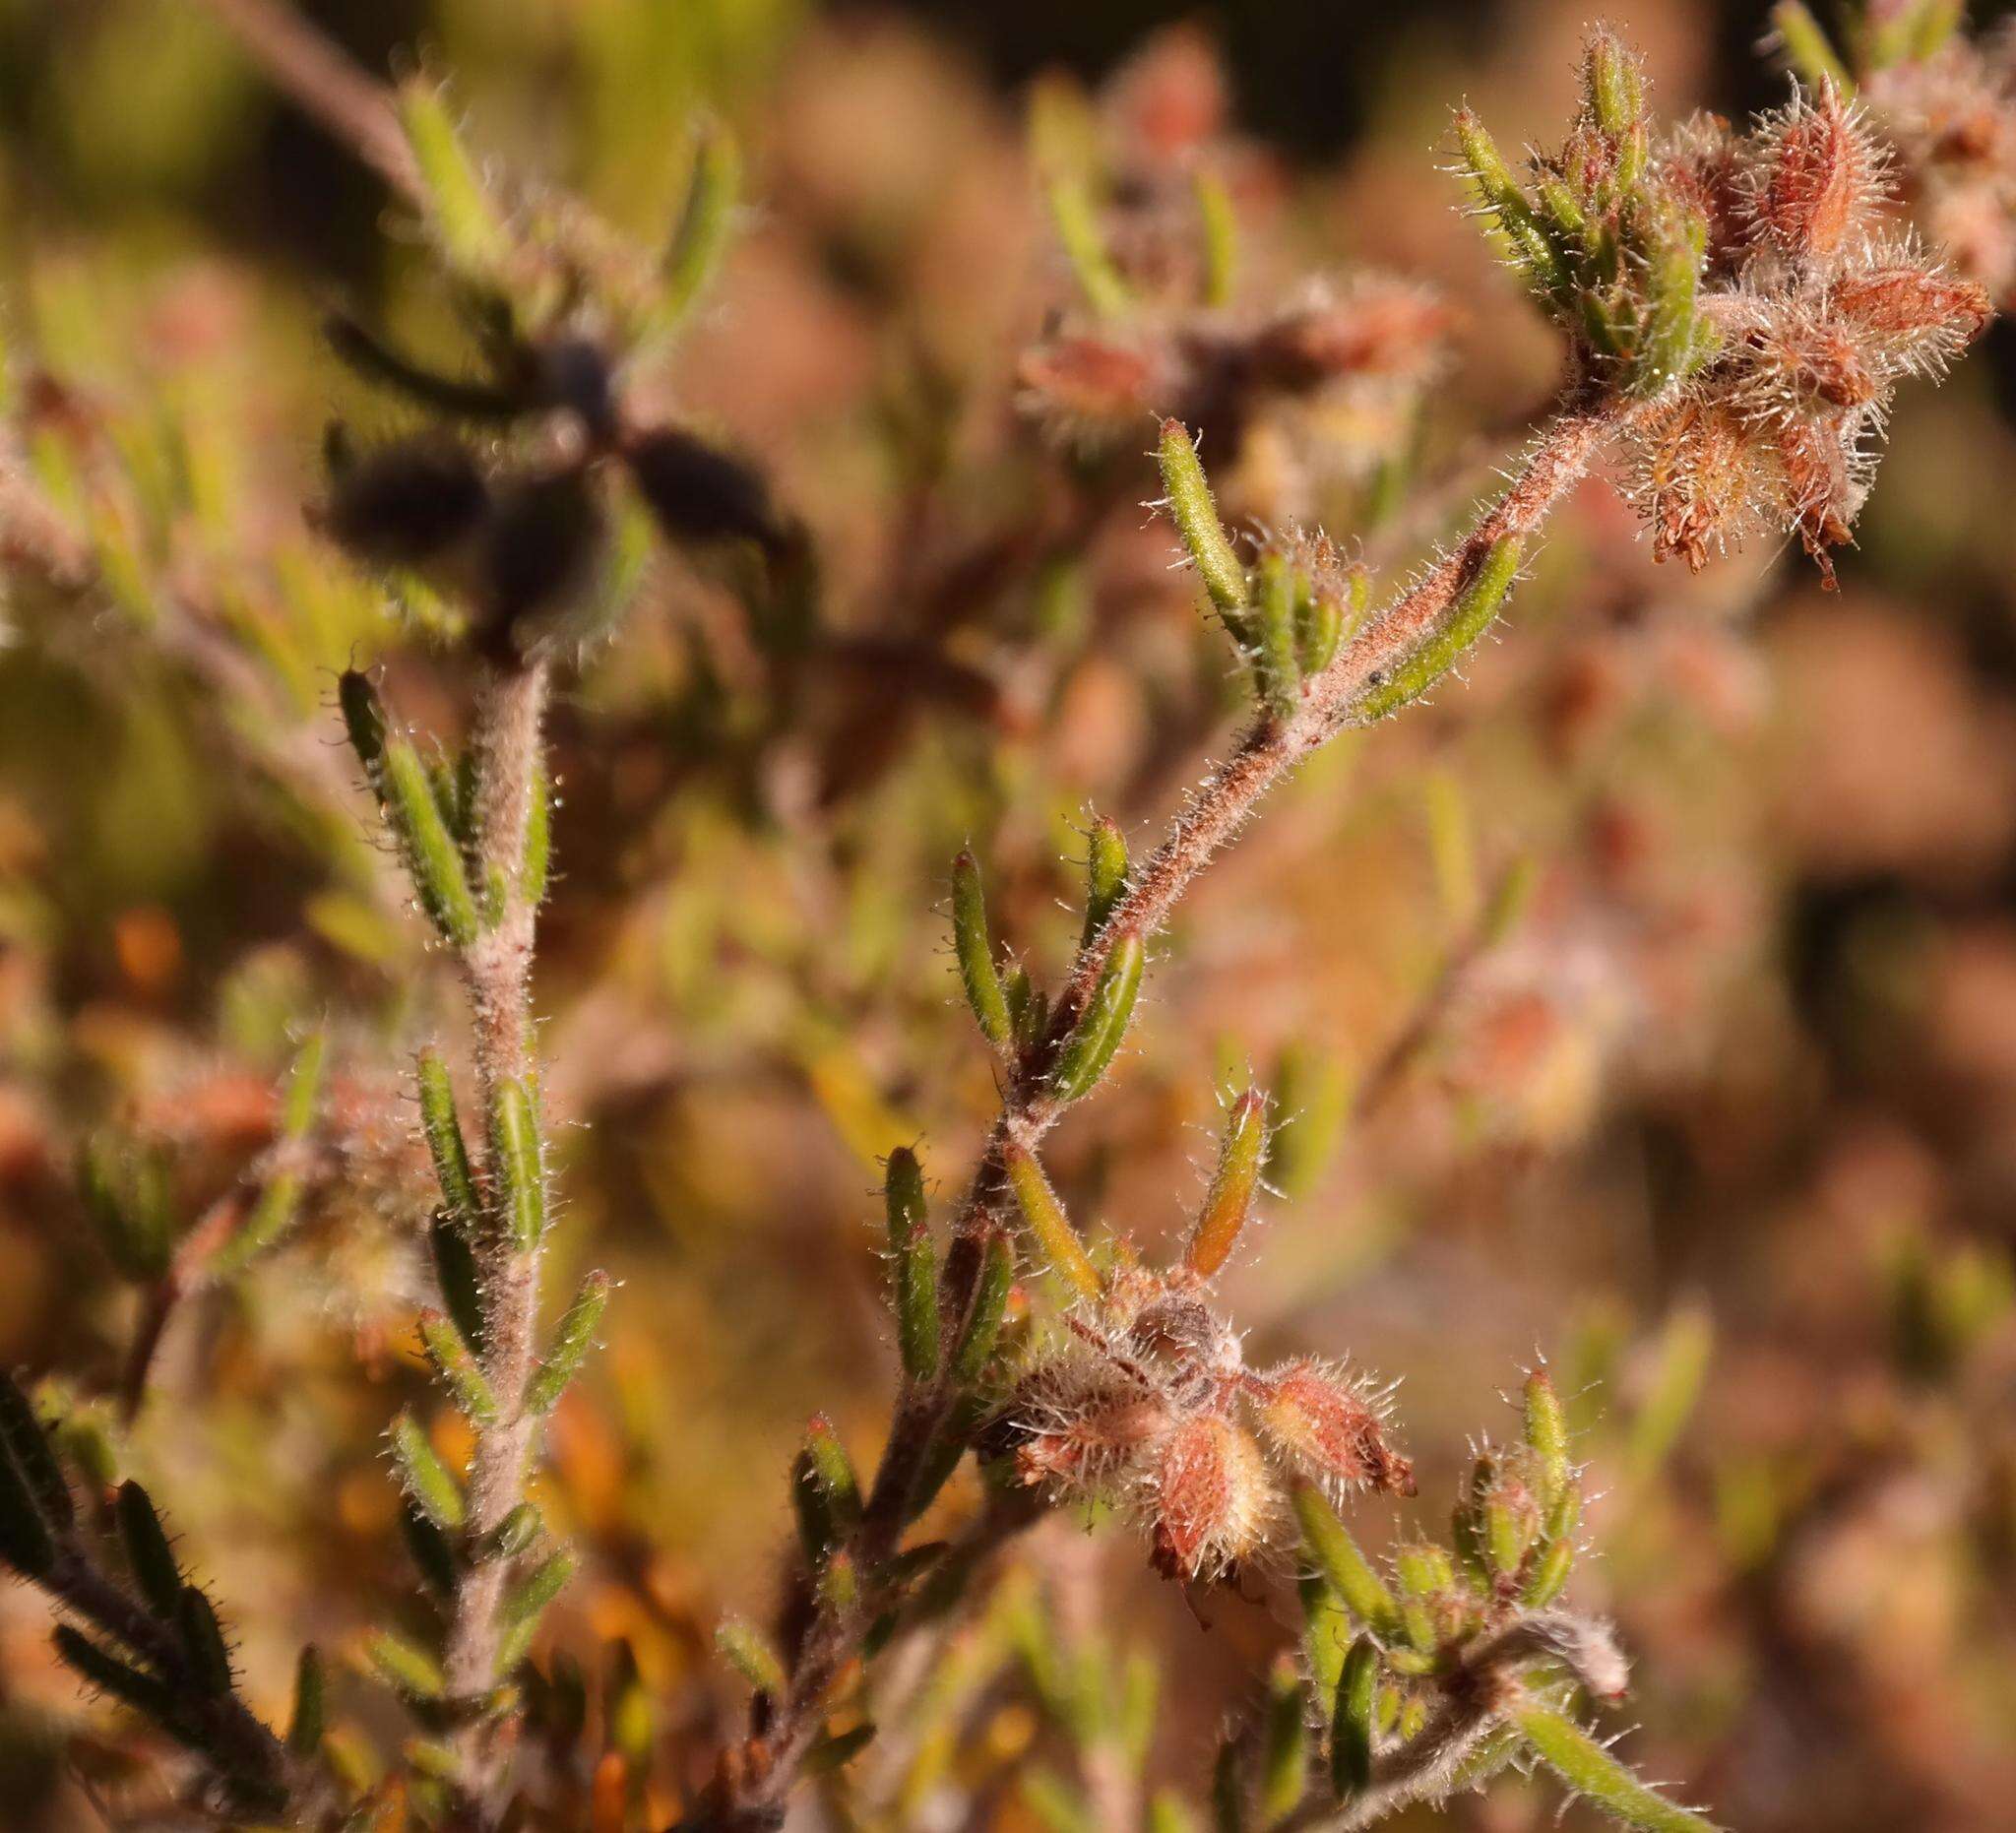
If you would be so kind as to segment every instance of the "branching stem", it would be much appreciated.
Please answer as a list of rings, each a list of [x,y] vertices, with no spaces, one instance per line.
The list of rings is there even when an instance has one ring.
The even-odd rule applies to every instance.
[[[1347,643],[1324,671],[1305,684],[1299,706],[1287,720],[1263,715],[1174,819],[1164,841],[1137,871],[1103,926],[1078,951],[1046,1033],[1017,1060],[976,1172],[954,1221],[955,1246],[946,1263],[941,1308],[949,1332],[959,1329],[971,1307],[980,1259],[976,1244],[1012,1213],[1004,1166],[1010,1146],[1032,1152],[1064,1110],[1050,1084],[1057,1057],[1093,995],[1115,942],[1124,935],[1155,936],[1202,869],[1235,837],[1271,787],[1340,731],[1358,723],[1357,703],[1436,629],[1500,539],[1532,535],[1639,409],[1610,397],[1569,403],[1542,429],[1504,494],[1481,514],[1470,533]],[[844,1617],[822,1612],[795,1653],[790,1685],[761,1738],[761,1759],[724,1767],[721,1801],[691,1825],[724,1833],[754,1833],[777,1824],[799,1763],[822,1730],[828,1688],[859,1648],[872,1609]],[[920,1473],[946,1430],[956,1391],[942,1369],[931,1381],[906,1384],[851,1549],[858,1570],[869,1574],[882,1569],[898,1548]],[[1454,1727],[1450,1737],[1468,1752],[1489,1728]]]
[[[101,1571],[73,1538],[59,1545],[57,1559],[35,1581],[77,1616],[104,1633],[113,1644],[138,1656],[172,1693],[178,1711],[200,1737],[204,1750],[216,1753],[228,1773],[298,1787],[301,1782],[286,1751],[269,1730],[242,1703],[235,1690],[218,1693],[201,1684],[181,1640]]]

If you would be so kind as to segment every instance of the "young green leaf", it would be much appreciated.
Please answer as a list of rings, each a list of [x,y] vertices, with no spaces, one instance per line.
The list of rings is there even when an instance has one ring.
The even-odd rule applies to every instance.
[[[494,1393],[468,1342],[449,1316],[439,1311],[425,1310],[419,1315],[418,1326],[423,1345],[431,1361],[468,1419],[479,1425],[491,1424],[498,1418]]]
[[[1090,189],[1080,177],[1061,172],[1050,179],[1045,191],[1051,218],[1067,259],[1089,304],[1099,317],[1122,316],[1132,306],[1132,292],[1108,251]]]
[[[716,1632],[716,1648],[754,1690],[781,1699],[787,1690],[787,1680],[783,1664],[767,1640],[752,1626],[738,1618],[723,1619]]]
[[[1004,1166],[1009,1181],[1042,1257],[1084,1296],[1097,1299],[1102,1288],[1099,1275],[1035,1156],[1023,1148],[1011,1145],[1004,1154]]]
[[[1162,423],[1159,458],[1163,482],[1176,528],[1215,607],[1229,621],[1240,617],[1250,603],[1247,579],[1222,524],[1193,439],[1181,422],[1171,417]]]
[[[51,1530],[60,1532],[74,1525],[76,1504],[45,1428],[32,1402],[10,1373],[0,1368],[0,1441],[18,1469],[36,1507]]]
[[[971,853],[962,852],[953,862],[953,908],[955,951],[968,1002],[986,1040],[997,1046],[1006,1045],[1013,1032],[1012,1016],[995,962],[978,867]]]
[[[1542,1366],[1530,1371],[1523,1390],[1525,1441],[1535,1456],[1540,1479],[1538,1499],[1544,1512],[1551,1510],[1570,1477],[1566,1413],[1548,1372]]]
[[[398,840],[420,905],[441,935],[460,949],[470,947],[480,931],[478,912],[460,847],[444,821],[425,770],[413,745],[404,736],[385,734],[376,776],[387,820]]]
[[[1210,308],[1221,308],[1232,302],[1237,257],[1237,220],[1230,192],[1222,174],[1212,167],[1199,165],[1193,180],[1193,191],[1199,214],[1204,253],[1203,302]]]
[[[1089,833],[1088,883],[1085,917],[1081,935],[1081,946],[1088,945],[1103,926],[1124,894],[1129,867],[1128,848],[1117,823],[1105,817],[1096,819]]]
[[[297,1660],[292,1708],[286,1739],[289,1752],[298,1758],[306,1759],[314,1756],[321,1746],[326,1723],[326,1676],[321,1656],[313,1644],[302,1647]]]
[[[143,1596],[158,1616],[173,1619],[185,1584],[164,1529],[145,1487],[130,1479],[120,1485],[115,1497],[115,1516],[128,1567]]]
[[[1049,1084],[1052,1097],[1061,1105],[1068,1105],[1086,1096],[1106,1072],[1124,1037],[1136,1002],[1145,960],[1145,945],[1139,933],[1128,931],[1115,936],[1088,1005],[1062,1048]]]
[[[581,1367],[605,1310],[612,1285],[609,1275],[599,1270],[590,1272],[561,1320],[542,1364],[533,1378],[526,1395],[526,1408],[537,1416],[550,1412]]]
[[[1369,1563],[1332,1505],[1316,1486],[1304,1484],[1296,1486],[1293,1499],[1304,1549],[1328,1583],[1361,1623],[1383,1641],[1401,1630],[1401,1607],[1375,1569]]]
[[[1297,643],[1297,577],[1281,554],[1270,552],[1263,556],[1258,569],[1258,589],[1252,614],[1251,664],[1260,705],[1269,718],[1282,722],[1292,717],[1299,703],[1300,677]]]
[[[507,1224],[511,1239],[520,1252],[529,1252],[543,1235],[546,1218],[546,1196],[542,1139],[533,1099],[523,1081],[509,1077],[500,1079],[493,1092],[490,1127],[490,1167],[496,1187],[499,1208]]]
[[[0,1445],[0,1559],[29,1578],[45,1575],[54,1563],[56,1549],[53,1532],[25,1475],[10,1448]]]
[[[446,1696],[447,1680],[438,1659],[407,1639],[386,1630],[372,1633],[364,1644],[365,1657],[385,1680],[397,1690],[419,1702],[435,1702]]]
[[[443,1211],[434,1217],[428,1232],[428,1244],[436,1280],[446,1310],[465,1342],[479,1357],[486,1337],[480,1282],[470,1235]]]
[[[297,1166],[284,1161],[270,1173],[248,1217],[212,1259],[211,1270],[219,1277],[232,1277],[277,1241],[294,1222],[305,1182]],[[326,1037],[316,1033],[305,1041],[296,1055],[283,1102],[278,1144],[298,1146],[311,1131],[320,1095],[326,1054]]]
[[[172,1722],[176,1716],[176,1697],[164,1681],[130,1665],[66,1623],[57,1625],[53,1640],[58,1657],[88,1683],[158,1723]]]
[[[1352,1643],[1342,1666],[1332,1729],[1332,1778],[1338,1800],[1348,1801],[1368,1788],[1372,1775],[1380,1661],[1377,1646],[1368,1636],[1359,1636]]]
[[[1015,1263],[1012,1244],[1004,1233],[990,1233],[982,1249],[982,1262],[964,1333],[953,1353],[950,1371],[953,1382],[962,1387],[973,1385],[984,1373],[998,1341],[1014,1280]]]
[[[1301,1676],[1292,1656],[1280,1657],[1269,1676],[1269,1694],[1263,1722],[1260,1769],[1259,1806],[1262,1823],[1270,1826],[1292,1812],[1301,1800],[1306,1788],[1308,1770],[1307,1738],[1304,1692]]]
[[[1356,723],[1371,723],[1416,699],[1438,681],[1484,633],[1496,616],[1517,575],[1523,545],[1519,537],[1505,536],[1490,543],[1437,629],[1392,669],[1385,680],[1362,694],[1353,710]]]
[[[390,1430],[390,1439],[404,1487],[428,1518],[445,1531],[459,1529],[466,1518],[466,1504],[461,1485],[440,1457],[424,1429],[410,1412],[401,1412]]]
[[[679,221],[667,247],[663,267],[663,294],[657,316],[658,330],[667,330],[681,321],[716,272],[727,245],[742,185],[741,157],[734,139],[724,125],[710,116],[695,123],[688,188]]]
[[[839,1540],[850,1534],[861,1519],[861,1493],[853,1464],[832,1423],[824,1414],[815,1414],[808,1424],[803,1449],[809,1481],[816,1486]]]
[[[893,1275],[893,1295],[901,1359],[906,1375],[913,1381],[928,1380],[936,1371],[940,1330],[935,1248],[930,1232],[920,1165],[912,1149],[899,1147],[887,1160],[885,1201]]]
[[[178,1638],[189,1659],[191,1671],[202,1690],[215,1698],[230,1693],[233,1677],[228,1648],[216,1612],[207,1595],[196,1585],[183,1586],[174,1617]]]
[[[511,253],[511,240],[463,143],[441,88],[416,77],[402,85],[398,94],[399,118],[420,178],[429,225],[450,263],[469,280],[495,284],[505,273]]]
[[[500,1607],[500,1621],[508,1628],[536,1622],[578,1570],[578,1561],[572,1553],[563,1549],[552,1552],[525,1578],[507,1592]]]
[[[1533,1751],[1578,1795],[1625,1825],[1649,1833],[1714,1833],[1712,1822],[1665,1799],[1634,1777],[1605,1747],[1562,1713],[1529,1698],[1509,1714]]]

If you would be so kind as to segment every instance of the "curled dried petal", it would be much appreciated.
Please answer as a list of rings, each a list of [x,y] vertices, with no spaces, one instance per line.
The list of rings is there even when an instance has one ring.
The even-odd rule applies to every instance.
[[[1701,571],[1711,555],[1738,545],[1757,524],[1762,458],[1760,430],[1728,405],[1688,397],[1662,411],[1647,422],[1640,438],[1630,493],[1650,527],[1655,560],[1680,556],[1692,571]]]

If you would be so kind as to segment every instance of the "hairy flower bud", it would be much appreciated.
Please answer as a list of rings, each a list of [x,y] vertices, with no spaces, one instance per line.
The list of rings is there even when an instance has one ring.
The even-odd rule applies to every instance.
[[[1832,82],[1825,82],[1810,99],[1800,95],[1765,124],[1750,201],[1758,236],[1785,257],[1797,264],[1827,264],[1845,252],[1888,198],[1887,154],[1874,143],[1857,109],[1844,101]]]
[[[1166,1577],[1213,1579],[1225,1574],[1262,1548],[1275,1524],[1279,1498],[1257,1444],[1245,1431],[1223,1417],[1204,1413],[1182,1422],[1162,1440],[1150,1482],[1153,1563]]]
[[[1027,1485],[1052,1485],[1064,1493],[1088,1497],[1110,1492],[1169,1428],[1171,1410],[1159,1393],[1111,1361],[1075,1350],[1039,1366],[1025,1378],[1006,1414],[1020,1441],[1014,1452],[1015,1475]]]
[[[1347,1489],[1369,1488],[1406,1495],[1416,1491],[1412,1464],[1387,1443],[1382,1400],[1362,1380],[1306,1359],[1289,1363],[1256,1380],[1257,1415],[1264,1431],[1305,1475],[1321,1484]]]
[[[1160,363],[1143,348],[1096,336],[1069,336],[1038,345],[1023,354],[1018,371],[1026,408],[1062,438],[1095,442],[1133,428],[1164,387]]]
[[[1964,346],[1984,330],[1993,310],[1986,289],[1975,282],[1957,279],[1927,265],[1922,253],[1909,246],[1871,250],[1865,266],[1844,273],[1834,284],[1829,297],[1834,311],[1887,370],[1937,378]]]

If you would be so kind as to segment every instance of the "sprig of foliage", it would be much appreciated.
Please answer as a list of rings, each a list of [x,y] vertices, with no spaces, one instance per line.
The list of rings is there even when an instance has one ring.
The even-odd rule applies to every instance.
[[[1115,172],[1054,93],[1038,109],[1042,187],[1091,330],[1059,324],[1023,365],[1030,410],[1093,463],[1155,415],[1163,508],[1234,653],[1251,717],[1230,755],[1138,859],[1111,818],[1092,819],[1075,951],[1053,978],[989,908],[975,852],[951,865],[952,952],[1001,1101],[965,1193],[935,1213],[915,1150],[888,1153],[883,1211],[898,1386],[880,1457],[857,1467],[833,1416],[814,1414],[788,1477],[797,1545],[774,1625],[724,1620],[716,1645],[754,1698],[681,1825],[692,1833],[776,1827],[801,1781],[830,1786],[896,1723],[873,1710],[890,1648],[974,1633],[927,1673],[977,1685],[1014,1658],[1077,1768],[1024,1770],[1020,1798],[1050,1826],[1197,1824],[1181,1797],[1147,1784],[1154,1676],[1018,1587],[984,1597],[1000,1547],[1061,1507],[1131,1525],[1166,1578],[1205,1587],[1277,1555],[1304,1566],[1302,1648],[1268,1670],[1262,1706],[1220,1752],[1209,1805],[1221,1828],[1362,1827],[1532,1760],[1624,1824],[1669,1830],[1708,1824],[1639,1782],[1585,1727],[1579,1696],[1618,1697],[1626,1670],[1606,1626],[1560,1604],[1576,1560],[1583,1486],[1562,1406],[1544,1370],[1528,1377],[1519,1440],[1480,1448],[1445,1543],[1412,1539],[1372,1558],[1343,1510],[1358,1494],[1414,1492],[1383,1388],[1342,1361],[1302,1357],[1251,1367],[1215,1284],[1249,1238],[1271,1175],[1292,1182],[1337,1124],[1292,1077],[1231,1092],[1214,1172],[1168,1267],[1073,1219],[1076,1191],[1043,1163],[1045,1136],[1119,1073],[1159,938],[1178,902],[1278,783],[1341,733],[1382,722],[1446,682],[1499,619],[1552,509],[1606,457],[1627,456],[1657,554],[1693,564],[1764,522],[1794,531],[1828,572],[1870,481],[1863,447],[1905,376],[1938,373],[1987,319],[1988,292],[1880,232],[1886,160],[1848,96],[1943,50],[1930,6],[1837,57],[1797,7],[1780,25],[1811,87],[1751,130],[1654,128],[1638,62],[1613,32],[1592,34],[1567,139],[1515,171],[1468,109],[1454,126],[1473,202],[1564,341],[1563,388],[1505,488],[1414,579],[1377,600],[1370,570],[1317,529],[1228,529],[1189,422],[1232,432],[1268,408],[1354,400],[1376,372],[1390,412],[1350,462],[1387,484],[1406,474],[1405,429],[1439,355],[1439,308],[1397,284],[1242,310],[1236,193],[1208,158],[1184,168],[1186,258],[1149,260],[1113,229],[1143,174]],[[685,197],[664,249],[640,254],[569,201],[517,192],[466,145],[446,91],[418,76],[394,95],[344,89],[334,111],[415,209],[472,362],[447,373],[347,317],[330,327],[336,353],[423,424],[364,450],[338,428],[317,520],[431,636],[471,713],[466,743],[408,731],[372,670],[346,669],[336,694],[352,752],[428,938],[463,979],[468,1036],[420,1050],[412,1078],[432,1188],[424,1207],[435,1288],[412,1328],[439,1390],[387,1427],[417,1596],[359,1649],[411,1723],[395,1788],[421,1823],[490,1830],[525,1820],[519,1751],[587,1710],[579,1670],[532,1659],[544,1618],[580,1565],[531,1494],[545,1426],[594,1348],[613,1283],[595,1271],[548,1325],[547,1254],[563,1219],[531,989],[538,916],[550,887],[556,785],[543,732],[555,670],[612,630],[628,603],[623,527],[646,517],[669,542],[753,560],[778,600],[810,601],[809,542],[752,468],[656,410],[634,376],[705,295],[738,212],[740,158],[717,122],[695,128]],[[226,1815],[345,1815],[368,1794],[328,1737],[320,1660],[304,1651],[284,1744],[244,1710],[215,1605],[187,1580],[146,1492],[128,1482],[104,1498],[124,1568],[109,1578],[39,1418],[0,1381],[0,1554],[75,1615],[56,1645],[77,1673],[195,1751],[208,1805]],[[301,1043],[254,1192],[185,1230],[152,1150],[108,1132],[86,1151],[81,1184],[110,1260],[148,1295],[131,1403],[175,1297],[237,1275],[289,1233],[307,1202],[331,1075],[321,1033]],[[2007,1296],[1962,1258],[1897,1269],[1899,1353],[1936,1370]],[[99,515],[80,537],[58,515],[41,529],[38,565],[149,621],[161,592],[146,547]],[[1655,1465],[1692,1397],[1707,1340],[1675,1325],[1660,1388],[1636,1421],[1642,1464]],[[1429,1004],[1506,933],[1529,880],[1516,871],[1475,905]],[[971,1453],[984,1501],[951,1539],[925,1539],[924,1516]],[[641,1748],[634,1673],[610,1687],[611,1748]],[[226,1],[259,43],[264,4]]]

